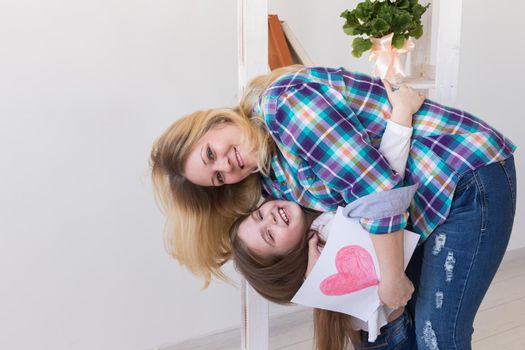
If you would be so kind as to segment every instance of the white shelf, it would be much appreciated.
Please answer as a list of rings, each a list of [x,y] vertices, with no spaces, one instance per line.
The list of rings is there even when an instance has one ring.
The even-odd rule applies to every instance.
[[[426,78],[424,77],[409,77],[405,78],[404,83],[417,90],[424,90],[435,89],[436,87],[436,83],[435,79]]]

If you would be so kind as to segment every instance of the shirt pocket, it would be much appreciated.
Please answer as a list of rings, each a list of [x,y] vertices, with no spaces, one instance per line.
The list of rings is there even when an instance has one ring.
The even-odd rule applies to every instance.
[[[300,185],[305,189],[309,189],[312,185],[315,179],[315,175],[310,167],[307,163],[307,162],[303,160],[299,165],[297,173],[297,179]]]
[[[342,200],[341,196],[337,193],[333,191],[320,179],[316,175],[306,161],[302,161],[297,172],[297,179],[304,192],[307,192],[310,198],[319,205],[321,205],[327,210],[332,210],[337,207],[337,205],[341,204]]]

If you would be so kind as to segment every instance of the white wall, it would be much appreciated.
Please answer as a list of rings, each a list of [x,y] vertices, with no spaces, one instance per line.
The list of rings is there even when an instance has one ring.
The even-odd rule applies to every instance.
[[[525,123],[523,105],[525,98],[525,72],[522,65],[525,60],[525,38],[521,35],[523,14],[525,10],[525,2],[517,0],[485,1],[463,0],[463,12],[458,94],[458,106],[482,117],[511,139],[518,147],[515,156],[518,186],[518,196],[514,229],[509,246],[509,250],[525,247],[525,219],[522,214],[525,207],[525,199],[520,189],[525,182],[525,163],[522,158],[525,150]]]
[[[215,330],[236,326],[240,320],[239,290],[223,284],[215,285],[205,292],[200,291],[201,283],[187,273],[164,253],[161,237],[163,218],[153,202],[148,175],[148,155],[152,142],[174,119],[199,108],[233,104],[237,90],[236,35],[236,0],[219,1],[147,0],[0,0],[0,349],[41,350],[150,349],[157,345],[175,342]]]
[[[130,0],[0,0],[0,348],[18,350],[150,349],[239,324],[239,290],[224,284],[214,284],[207,292],[200,292],[201,284],[164,254],[161,238],[163,219],[153,202],[147,172],[147,160],[151,143],[174,119],[196,109],[229,105],[236,99],[236,1]],[[507,57],[506,36],[518,32],[520,16],[524,9],[522,2],[506,0],[497,4],[467,0],[464,7],[459,103],[492,123],[522,147],[521,111],[523,71],[518,70],[518,62],[524,62],[523,42],[512,51],[515,57]],[[349,1],[276,0],[283,13],[317,64],[346,67],[369,72],[367,61],[351,58],[350,38],[342,33],[339,12],[352,5]],[[519,215],[511,247],[525,246]],[[483,88],[485,81],[498,82],[498,89]],[[303,3],[303,9],[295,14],[292,8]],[[514,9],[497,15],[499,7]],[[487,55],[486,45],[496,49]],[[496,24],[484,28],[489,19]],[[479,32],[485,40],[476,39]],[[520,173],[524,170],[518,159]]]

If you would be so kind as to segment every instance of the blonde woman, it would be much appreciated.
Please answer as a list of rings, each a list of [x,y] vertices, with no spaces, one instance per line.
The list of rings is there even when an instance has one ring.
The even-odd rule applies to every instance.
[[[334,210],[337,206],[353,205],[359,215],[361,225],[370,232],[378,258],[382,278],[379,288],[380,299],[391,308],[403,307],[411,297],[414,287],[403,271],[402,230],[409,223],[411,230],[421,234],[422,248],[421,272],[412,277],[418,291],[412,300],[415,305],[415,324],[419,347],[469,349],[474,316],[502,258],[511,233],[515,207],[515,172],[512,155],[515,148],[513,143],[489,125],[471,114],[414,96],[415,92],[404,86],[394,92],[389,85],[365,75],[340,69],[293,67],[253,80],[239,108],[196,113],[174,123],[155,144],[152,153],[152,169],[156,192],[168,215],[166,242],[168,250],[195,273],[209,280],[212,273],[220,276],[220,265],[229,258],[228,227],[237,215],[248,210],[258,200],[260,188],[256,185],[259,177],[266,195],[296,202],[304,207],[324,211]],[[387,119],[403,124],[412,114],[414,128],[404,184],[377,150]],[[378,205],[385,206],[381,216],[367,216],[368,209]],[[398,211],[398,203],[410,204],[408,211]]]

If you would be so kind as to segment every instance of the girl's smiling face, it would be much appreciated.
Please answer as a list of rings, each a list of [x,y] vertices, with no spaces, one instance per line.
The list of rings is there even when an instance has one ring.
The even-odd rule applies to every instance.
[[[243,220],[239,226],[238,231],[238,236],[245,245],[252,251],[262,257],[279,256],[283,256],[296,247],[304,236],[307,229],[305,214],[299,205],[291,201],[273,200],[265,203],[260,207],[252,212],[250,216]]]

